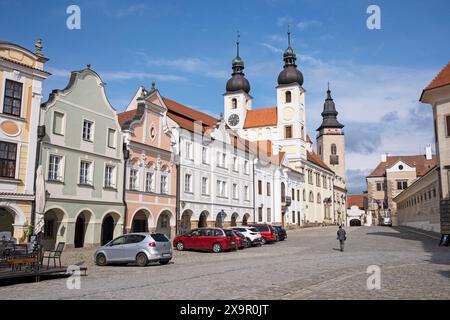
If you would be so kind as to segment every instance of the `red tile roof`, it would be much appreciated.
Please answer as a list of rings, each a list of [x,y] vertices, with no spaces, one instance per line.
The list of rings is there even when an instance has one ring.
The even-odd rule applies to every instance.
[[[392,166],[399,161],[402,161],[411,166],[416,168],[417,174],[419,177],[424,175],[436,165],[436,157],[434,154],[431,160],[426,159],[425,155],[415,155],[411,156],[388,156],[386,162],[380,162],[376,168],[370,173],[368,177],[381,177],[386,176],[386,170]]]
[[[439,73],[433,80],[425,89],[425,90],[429,90],[441,87],[450,84],[450,62],[447,63],[447,64]]]
[[[332,171],[333,171],[332,169],[328,167],[328,165],[323,162],[317,154],[313,151],[307,151],[307,160],[327,170]]]
[[[134,119],[135,115],[136,115],[137,109],[133,110],[124,112],[118,114],[118,120],[121,127],[127,122],[133,119]]]
[[[260,127],[275,126],[277,125],[277,107],[271,107],[273,108],[256,109],[247,111],[246,118],[244,124],[244,129]]]
[[[357,194],[355,195],[348,195],[347,198],[347,207],[349,210],[352,206],[356,206],[361,209],[364,210],[364,204],[366,197],[367,199],[367,194]]]

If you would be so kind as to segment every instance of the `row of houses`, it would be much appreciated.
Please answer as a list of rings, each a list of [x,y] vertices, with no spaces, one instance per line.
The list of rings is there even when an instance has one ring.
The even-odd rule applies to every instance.
[[[334,196],[335,192],[345,192],[345,187],[335,191],[335,181],[343,182],[323,159],[313,151],[311,139],[301,131],[302,138],[295,140],[297,132],[287,125],[281,130],[288,135],[283,141],[301,144],[304,148],[300,150],[288,145],[284,148],[276,139],[251,139],[240,132],[222,116],[217,118],[193,109],[163,96],[153,83],[151,88],[139,87],[124,112],[117,113],[108,100],[102,78],[88,65],[84,70],[72,72],[66,89],[52,91],[47,101],[41,104],[43,82],[50,74],[43,69],[47,59],[42,53],[42,44],[40,40],[35,43],[35,53],[7,41],[0,41],[0,101],[2,105],[0,116],[0,231],[9,231],[20,241],[25,241],[35,227],[40,226],[44,246],[50,248],[62,240],[69,247],[83,247],[106,243],[114,237],[127,232],[155,231],[164,233],[170,237],[197,227],[212,226],[231,226],[257,222],[300,226],[308,224],[339,223],[335,213],[344,197]],[[236,103],[233,99],[248,95],[243,88],[231,86],[227,83],[226,102]],[[337,112],[329,110],[331,97],[329,89],[324,118],[336,116]],[[294,155],[303,152],[305,157],[300,157],[307,165],[298,162],[293,166]],[[289,85],[304,93],[300,83],[283,85],[283,91]],[[232,80],[240,74],[234,60]],[[329,127],[321,125],[320,143]],[[336,144],[330,151],[336,164]],[[292,121],[285,114],[282,121]],[[41,198],[45,199],[44,205],[39,205]]]

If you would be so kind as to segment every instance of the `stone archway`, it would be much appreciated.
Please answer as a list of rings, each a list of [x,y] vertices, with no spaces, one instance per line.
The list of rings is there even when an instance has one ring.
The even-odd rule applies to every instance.
[[[15,213],[5,208],[0,208],[0,232],[10,233],[12,237],[13,235],[14,237],[14,231]]]
[[[247,226],[248,224],[248,219],[250,218],[250,214],[246,213],[243,218],[242,224],[243,226]]]
[[[104,218],[102,222],[101,235],[101,244],[104,245],[111,241],[114,237],[114,231],[115,225],[114,218],[109,214],[107,214]]]
[[[239,216],[238,213],[235,212],[235,214],[234,212],[231,218],[231,222],[230,224],[232,227],[237,226],[237,220]]]
[[[77,248],[83,248],[86,242],[86,238],[88,227],[89,229],[89,224],[92,213],[84,209],[78,216],[76,220],[75,226],[74,239],[74,247]]]
[[[58,242],[67,242],[66,239],[67,228],[63,221],[65,214],[62,210],[57,208],[53,208],[48,210],[44,215],[44,222],[42,238],[42,244],[45,250],[54,250]]]
[[[182,215],[181,217],[179,231],[180,234],[184,234],[188,233],[191,229],[191,219],[193,212],[190,210],[185,210]]]
[[[131,232],[149,232],[149,223],[150,213],[145,210],[141,209],[141,210],[137,211],[133,217],[131,225]]]
[[[162,233],[166,235],[170,240],[171,236],[171,223],[172,213],[168,210],[163,210],[165,211],[161,212],[158,218],[155,231],[158,233]]]
[[[207,227],[207,220],[209,213],[207,211],[203,211],[200,215],[199,217],[198,226],[200,228]]]
[[[219,212],[216,217],[215,222],[215,227],[219,228],[223,228],[225,224],[226,214],[222,215],[222,212]]]
[[[361,226],[361,220],[359,219],[352,219],[349,224],[351,225],[349,226]]]

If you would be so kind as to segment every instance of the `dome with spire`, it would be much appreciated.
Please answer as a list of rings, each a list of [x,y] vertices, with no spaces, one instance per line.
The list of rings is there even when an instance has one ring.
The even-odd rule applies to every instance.
[[[236,57],[232,61],[232,71],[233,69],[232,77],[227,81],[226,88],[226,92],[233,92],[242,90],[248,94],[250,91],[250,85],[249,81],[245,78],[245,74],[243,73],[244,67],[244,62],[239,55],[239,33],[238,35],[238,41],[236,42],[237,48],[237,53]]]
[[[337,118],[338,112],[337,112],[333,98],[331,96],[331,91],[328,85],[327,96],[327,97],[324,103],[324,108],[322,113],[321,114],[323,118],[323,120],[321,126],[316,130],[319,131],[324,128],[341,128],[341,129],[345,126],[338,122]]]
[[[283,68],[278,77],[278,85],[285,85],[289,84],[298,83],[301,87],[303,84],[303,76],[301,72],[297,69],[296,60],[296,55],[295,50],[291,47],[290,38],[290,31],[288,31],[288,48],[284,51],[283,58],[285,64]]]

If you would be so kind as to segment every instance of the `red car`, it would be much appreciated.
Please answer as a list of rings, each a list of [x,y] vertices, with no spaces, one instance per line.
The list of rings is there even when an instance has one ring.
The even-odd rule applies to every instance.
[[[177,250],[181,251],[186,249],[203,250],[211,250],[216,253],[227,250],[236,250],[237,248],[236,236],[234,234],[232,230],[225,229],[219,228],[200,228],[192,230],[187,234],[177,236],[173,241],[173,245]]]
[[[250,246],[250,244],[245,236],[240,232],[236,230],[231,229],[233,232],[235,236],[236,240],[236,245],[238,249],[241,249],[246,248]]]
[[[277,235],[276,231],[270,224],[264,223],[262,224],[251,224],[248,226],[254,227],[259,231],[262,237],[262,244],[270,243],[272,242],[276,242],[277,240]]]

